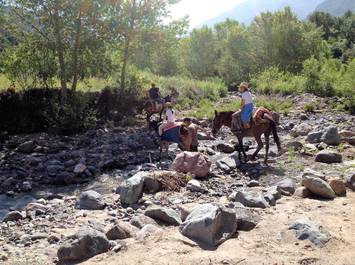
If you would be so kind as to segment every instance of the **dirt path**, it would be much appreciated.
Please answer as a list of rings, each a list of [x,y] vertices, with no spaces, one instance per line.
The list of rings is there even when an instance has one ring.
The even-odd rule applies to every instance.
[[[295,197],[284,197],[278,201],[277,206],[260,212],[262,220],[255,229],[249,232],[240,232],[237,238],[229,240],[220,246],[215,251],[203,250],[191,241],[180,234],[177,228],[168,228],[160,235],[148,238],[140,243],[134,243],[124,250],[116,254],[112,252],[98,256],[84,263],[88,265],[93,264],[120,264],[124,265],[137,264],[185,264],[197,264],[201,265],[214,264],[236,264],[240,265],[269,264],[286,264],[353,265],[355,261],[355,212],[354,208],[355,200],[355,193],[349,191],[347,197],[341,197],[331,201],[324,201],[309,199],[303,199]],[[322,248],[315,247],[309,240],[301,241],[296,239],[295,232],[287,229],[288,225],[297,219],[307,217],[313,221],[322,225],[324,229],[330,233],[333,238]]]

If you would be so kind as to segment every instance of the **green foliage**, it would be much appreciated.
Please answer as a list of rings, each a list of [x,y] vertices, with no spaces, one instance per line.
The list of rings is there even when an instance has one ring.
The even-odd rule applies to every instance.
[[[315,108],[315,106],[311,103],[309,104],[305,104],[304,107],[305,112],[312,113],[314,112]]]
[[[93,105],[89,96],[84,94],[74,93],[64,104],[60,102],[59,97],[56,97],[51,100],[50,107],[46,112],[45,115],[50,128],[62,133],[66,134],[70,134],[75,132],[79,132],[90,129],[95,128],[97,120],[97,110]]]
[[[281,71],[276,67],[271,67],[258,74],[253,75],[251,79],[251,84],[255,87],[257,91],[266,94],[275,93],[279,93],[283,95],[287,95],[289,94],[301,92],[305,82],[305,78],[300,75],[294,75],[288,72]]]

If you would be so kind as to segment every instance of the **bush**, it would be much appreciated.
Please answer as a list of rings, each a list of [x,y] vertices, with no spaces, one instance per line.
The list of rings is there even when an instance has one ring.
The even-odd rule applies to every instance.
[[[315,111],[314,110],[315,108],[313,104],[305,104],[304,108],[305,112],[311,113]]]

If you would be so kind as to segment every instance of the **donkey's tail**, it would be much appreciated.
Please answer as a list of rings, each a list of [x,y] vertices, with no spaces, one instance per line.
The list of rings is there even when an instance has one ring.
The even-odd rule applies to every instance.
[[[271,118],[270,119],[267,115],[267,118],[270,122],[270,124],[274,140],[277,146],[279,152],[280,152],[282,148],[281,149],[281,144],[280,139],[277,132],[277,125],[275,121]]]

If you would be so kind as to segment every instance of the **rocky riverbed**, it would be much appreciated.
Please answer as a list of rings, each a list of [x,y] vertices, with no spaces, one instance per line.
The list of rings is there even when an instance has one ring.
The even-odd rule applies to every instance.
[[[342,112],[328,110],[326,100],[316,98],[295,97],[293,111],[282,118],[278,129],[284,151],[279,155],[271,140],[271,152],[268,164],[263,164],[264,148],[257,159],[244,164],[240,162],[234,149],[235,141],[228,128],[223,128],[215,140],[200,140],[200,153],[181,153],[174,145],[169,149],[175,158],[174,162],[168,160],[158,163],[156,139],[154,134],[142,128],[93,130],[83,135],[67,137],[43,134],[22,136],[2,136],[0,148],[0,213],[3,220],[0,227],[0,260],[6,264],[43,264],[83,262],[87,264],[336,264],[353,264],[355,242],[354,237],[355,214],[352,208],[355,203],[355,156],[354,137],[355,117]],[[315,113],[304,113],[302,106],[309,101],[317,105],[322,110]],[[250,157],[256,147],[254,139],[244,139]]]

